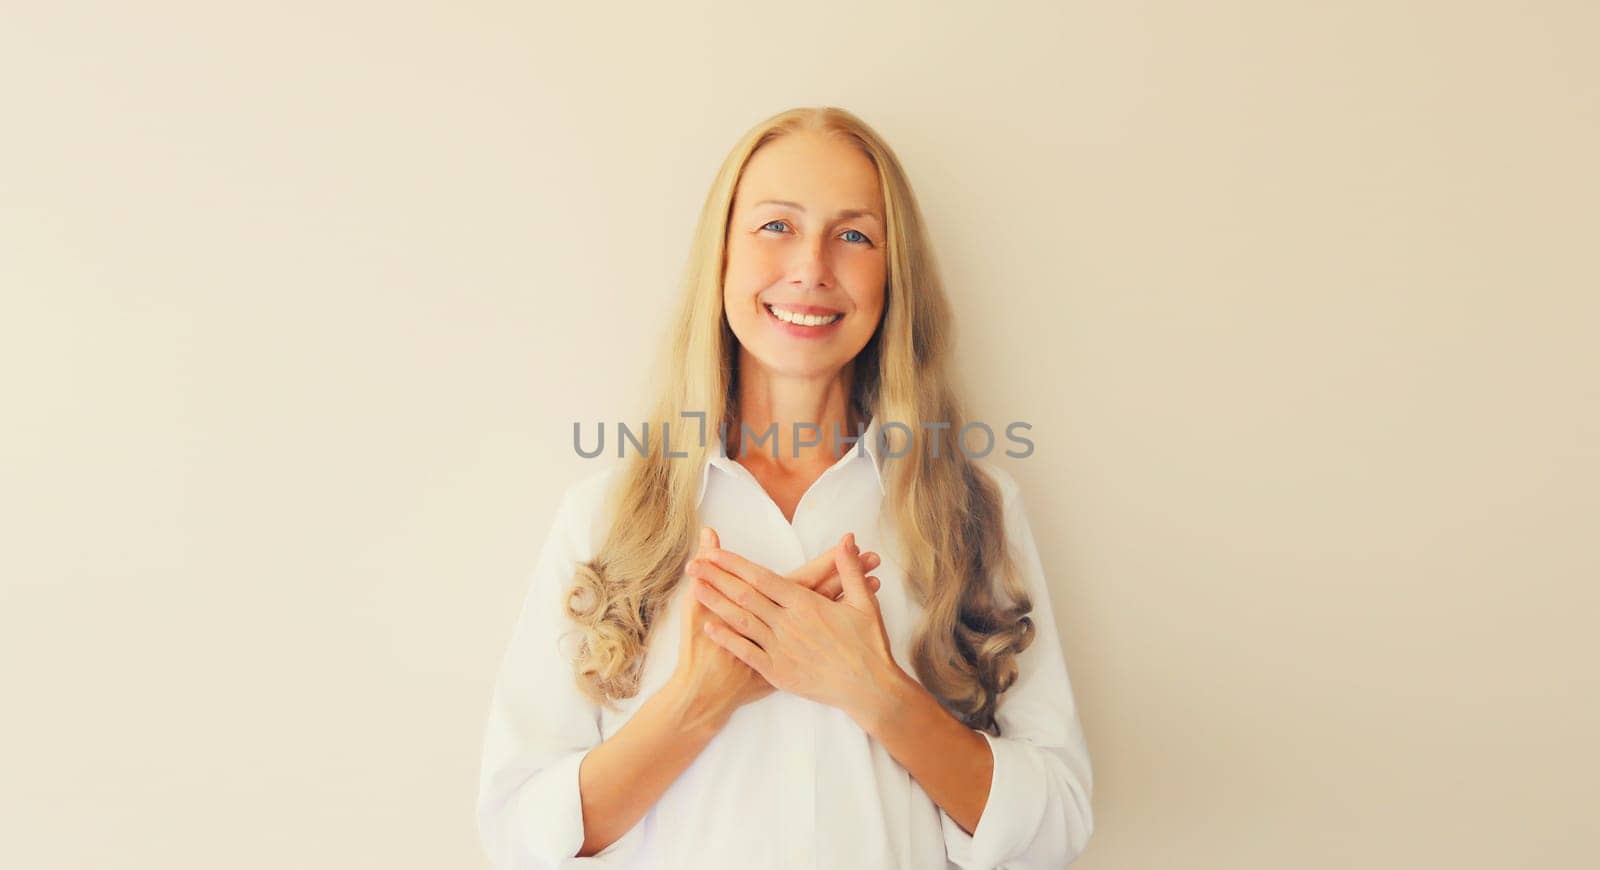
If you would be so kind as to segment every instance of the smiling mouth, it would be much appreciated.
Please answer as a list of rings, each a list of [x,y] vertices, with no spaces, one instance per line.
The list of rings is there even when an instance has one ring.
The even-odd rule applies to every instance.
[[[834,312],[826,314],[812,314],[796,311],[780,306],[769,304],[763,305],[773,317],[782,322],[794,325],[808,327],[820,327],[829,325],[839,320],[845,315],[841,312]]]

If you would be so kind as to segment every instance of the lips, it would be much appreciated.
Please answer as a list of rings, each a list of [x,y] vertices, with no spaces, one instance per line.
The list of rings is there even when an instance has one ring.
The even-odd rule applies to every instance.
[[[764,304],[764,306],[773,319],[785,325],[806,329],[818,329],[829,326],[842,320],[843,312],[818,306],[800,305]]]

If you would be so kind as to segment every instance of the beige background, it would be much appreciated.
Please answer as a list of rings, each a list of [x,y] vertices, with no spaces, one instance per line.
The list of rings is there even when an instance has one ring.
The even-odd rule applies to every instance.
[[[470,816],[489,684],[560,489],[591,466],[570,451],[570,422],[629,415],[706,186],[721,155],[750,123],[790,105],[837,103],[872,122],[902,155],[926,209],[960,316],[960,348],[979,417],[1033,422],[1037,454],[1013,461],[1038,530],[1096,770],[1097,832],[1081,868],[1582,867],[1598,861],[1595,619],[1600,610],[1599,220],[1600,82],[1593,3],[1006,3],[986,10],[853,3],[588,11],[514,3],[99,4],[12,4],[0,29],[0,377],[3,381],[0,866],[82,868],[483,867]]]

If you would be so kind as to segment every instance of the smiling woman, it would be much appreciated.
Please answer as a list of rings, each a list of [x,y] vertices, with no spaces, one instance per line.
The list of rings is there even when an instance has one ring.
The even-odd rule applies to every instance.
[[[668,421],[699,413],[724,437],[675,454],[660,444],[580,481],[564,493],[497,680],[484,746],[477,814],[484,847],[501,870],[585,866],[672,868],[1059,868],[1081,854],[1092,831],[1091,767],[1020,487],[1008,473],[959,449],[965,416],[950,379],[949,311],[906,174],[888,145],[860,119],[838,108],[784,111],[749,130],[724,160],[701,213],[679,309],[662,352],[651,419]],[[744,435],[798,424],[855,433],[855,450],[836,437],[767,454]]]
[[[859,147],[841,138],[811,134],[778,137],[753,154],[747,164],[735,196],[726,245],[727,268],[723,283],[724,313],[741,346],[758,358],[802,378],[832,374],[844,368],[876,330],[883,310],[886,264],[883,197],[875,165]],[[805,201],[776,198],[786,191]],[[794,342],[795,338],[816,340],[816,345]]]

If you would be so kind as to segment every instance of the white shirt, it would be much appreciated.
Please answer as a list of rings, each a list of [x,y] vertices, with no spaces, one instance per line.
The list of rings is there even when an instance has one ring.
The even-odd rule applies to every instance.
[[[497,676],[483,745],[477,819],[483,843],[497,870],[600,867],[699,870],[939,868],[1057,870],[1078,857],[1090,836],[1092,772],[1039,558],[1015,479],[981,458],[976,463],[999,482],[1005,500],[1005,531],[1031,599],[1036,638],[1018,658],[1018,679],[1001,697],[996,713],[1003,737],[983,733],[995,758],[987,802],[973,834],[964,832],[889,753],[842,711],[780,690],[736,710],[721,730],[634,828],[593,857],[575,858],[584,840],[578,771],[586,751],[612,735],[666,681],[677,663],[683,583],[649,638],[640,692],[614,713],[588,700],[578,691],[570,661],[576,630],[559,610],[577,562],[592,558],[607,529],[602,496],[622,463],[589,475],[567,489],[536,562],[529,589]],[[878,597],[894,659],[915,680],[908,647],[922,611],[906,590],[896,544],[878,525],[889,521],[875,419],[857,444],[813,482],[800,501],[790,524],[750,471],[728,457],[722,440],[702,472],[699,521],[716,529],[722,546],[782,574],[795,569],[853,531],[861,550],[880,554]]]

